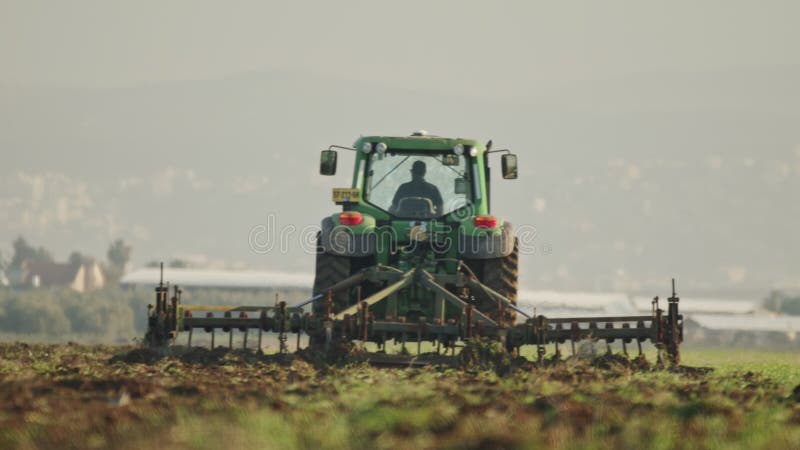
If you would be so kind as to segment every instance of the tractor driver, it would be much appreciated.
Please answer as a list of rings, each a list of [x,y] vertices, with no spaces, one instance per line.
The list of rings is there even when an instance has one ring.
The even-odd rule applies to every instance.
[[[398,189],[394,197],[390,211],[397,213],[399,205],[402,199],[412,197],[425,198],[430,200],[434,208],[433,212],[437,215],[441,214],[443,206],[443,201],[440,193],[437,187],[433,184],[425,181],[424,177],[426,173],[426,164],[422,161],[418,160],[413,163],[411,170],[412,180],[401,185]]]

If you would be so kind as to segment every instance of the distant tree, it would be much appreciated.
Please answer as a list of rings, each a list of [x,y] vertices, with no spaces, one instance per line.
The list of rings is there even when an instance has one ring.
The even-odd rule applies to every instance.
[[[72,265],[77,265],[81,264],[85,261],[85,257],[79,252],[78,251],[74,251],[69,255],[68,260],[68,262]]]
[[[130,259],[131,251],[131,246],[125,244],[122,239],[116,239],[110,246],[107,252],[107,257],[110,267],[115,268],[122,272]]]
[[[181,259],[173,259],[168,265],[168,267],[173,268],[187,268],[191,265],[188,262]]]
[[[191,266],[189,262],[181,259],[174,259],[164,264],[165,267],[172,268],[188,268]],[[152,260],[146,264],[145,267],[150,268],[159,268],[161,264],[161,261],[156,260]]]
[[[763,302],[765,308],[769,310],[776,311],[780,311],[783,302],[786,296],[780,291],[776,290],[772,290],[765,298]]]
[[[130,246],[125,244],[122,239],[118,239],[111,243],[107,251],[108,266],[105,268],[106,276],[110,282],[116,282],[121,278],[130,259],[131,251],[132,250]]]
[[[777,312],[793,315],[800,315],[800,297],[791,297],[782,292],[777,290],[772,290],[764,300],[763,304],[765,309]]]
[[[52,256],[47,250],[42,247],[36,248],[30,245],[24,238],[20,236],[12,243],[14,253],[8,268],[15,269],[20,269],[25,262],[52,262],[53,260]]]

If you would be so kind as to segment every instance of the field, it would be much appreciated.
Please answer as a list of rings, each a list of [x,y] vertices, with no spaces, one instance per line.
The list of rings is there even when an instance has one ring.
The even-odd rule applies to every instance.
[[[167,356],[142,349],[126,347],[0,343],[0,448],[311,448],[315,449],[376,448],[399,449],[456,448],[743,448],[800,448],[800,355],[719,350],[685,350],[685,367],[670,371],[656,370],[641,362],[628,363],[616,357],[568,361],[546,367],[478,359],[457,367],[405,369],[371,367],[362,363],[330,364],[312,358],[267,356],[237,351],[194,349]]]

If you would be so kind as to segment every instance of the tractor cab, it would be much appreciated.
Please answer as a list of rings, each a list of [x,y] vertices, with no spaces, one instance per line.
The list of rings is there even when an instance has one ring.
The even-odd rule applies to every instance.
[[[504,152],[502,160],[503,178],[508,179],[516,178],[516,157],[507,150],[491,150],[491,141],[484,146],[475,140],[442,138],[422,132],[417,132],[408,137],[369,136],[360,138],[351,150],[357,152],[351,189],[336,189],[333,197],[339,196],[345,210],[358,211],[381,220],[417,220],[462,221],[473,216],[489,214],[490,202],[489,153]],[[342,147],[332,146],[327,150],[322,151],[320,173],[324,175],[333,175],[336,171],[337,149]]]

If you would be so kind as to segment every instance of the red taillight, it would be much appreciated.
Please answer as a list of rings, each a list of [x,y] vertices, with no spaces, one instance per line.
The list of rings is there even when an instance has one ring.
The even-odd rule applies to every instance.
[[[487,215],[481,215],[475,217],[474,222],[476,227],[481,228],[495,228],[497,225],[497,218],[493,216]]]
[[[361,213],[357,212],[347,211],[349,212],[344,212],[339,215],[339,221],[342,225],[351,226],[360,225],[363,221],[363,217]]]

